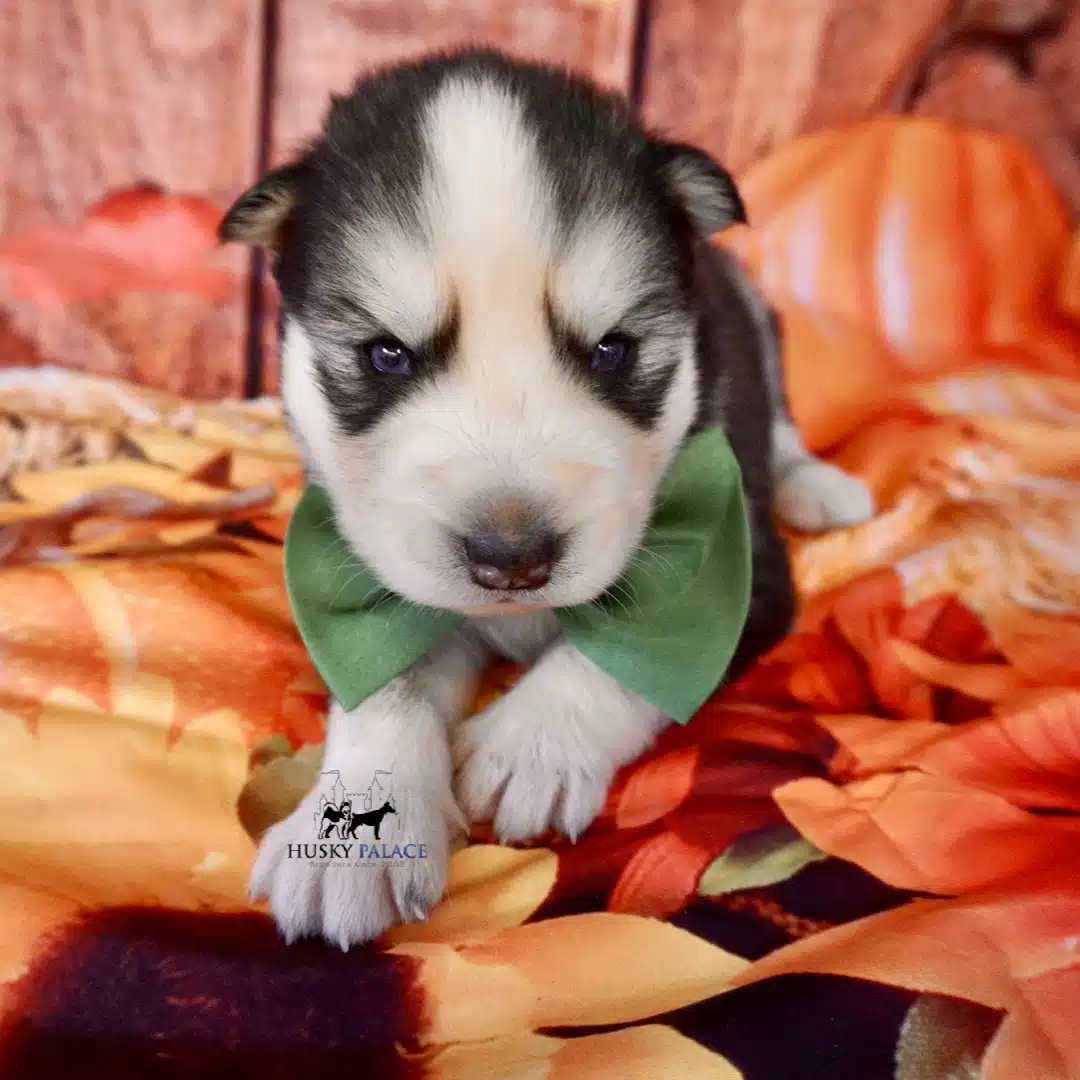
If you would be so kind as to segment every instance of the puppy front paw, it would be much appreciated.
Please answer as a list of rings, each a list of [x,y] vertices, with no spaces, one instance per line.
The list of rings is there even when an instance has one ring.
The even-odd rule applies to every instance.
[[[507,843],[534,838],[553,828],[574,840],[592,823],[603,805],[615,769],[612,765],[590,767],[572,756],[569,745],[542,724],[531,726],[527,733],[521,730],[511,708],[495,706],[461,725],[455,749],[462,762],[458,775],[458,798],[470,821],[492,821],[494,832],[501,842]]]
[[[457,768],[456,792],[469,821],[492,821],[494,832],[501,842],[523,841],[553,829],[575,841],[599,814],[616,771],[646,749],[666,721],[642,701],[629,695],[602,673],[577,656],[574,662],[576,673],[561,669],[554,678],[529,676],[483,712],[460,724],[455,733],[454,757]],[[579,676],[587,669],[588,682]]]
[[[345,949],[368,942],[400,922],[423,920],[445,891],[452,838],[462,819],[449,791],[438,793],[396,787],[389,801],[393,808],[382,816],[377,839],[372,816],[363,805],[342,817],[332,797],[327,799],[329,785],[320,783],[290,816],[268,830],[261,840],[249,881],[251,899],[267,899],[272,916],[286,942],[318,936]],[[354,824],[357,815],[369,819]]]

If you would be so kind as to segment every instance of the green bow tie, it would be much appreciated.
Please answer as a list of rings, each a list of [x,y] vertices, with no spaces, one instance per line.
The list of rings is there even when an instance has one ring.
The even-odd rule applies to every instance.
[[[723,432],[718,429],[695,435],[685,445],[663,479],[643,545],[617,584],[592,602],[555,610],[565,636],[597,666],[673,720],[685,723],[717,687],[730,662],[742,632],[749,605],[751,578],[750,540],[739,467]],[[285,544],[285,577],[296,625],[316,667],[334,698],[346,709],[353,708],[421,658],[463,620],[461,613],[413,605],[387,590],[364,565],[350,555],[337,530],[330,501],[322,488],[309,484],[293,514]]]

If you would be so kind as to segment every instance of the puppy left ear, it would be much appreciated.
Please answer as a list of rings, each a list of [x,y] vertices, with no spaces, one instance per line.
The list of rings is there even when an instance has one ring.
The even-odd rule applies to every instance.
[[[218,228],[219,239],[223,242],[240,242],[276,250],[280,247],[288,221],[297,202],[302,163],[297,162],[272,171],[237,199],[224,216]]]
[[[746,223],[747,218],[744,204],[731,175],[702,150],[687,144],[656,141],[653,146],[664,181],[688,216],[696,232],[704,238],[737,223]]]

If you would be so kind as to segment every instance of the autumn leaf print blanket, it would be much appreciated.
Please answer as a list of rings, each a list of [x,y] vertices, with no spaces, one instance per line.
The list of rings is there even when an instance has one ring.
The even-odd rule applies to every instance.
[[[299,797],[290,780],[321,739],[325,695],[292,626],[282,580],[282,534],[303,482],[276,400],[202,405],[91,377],[13,368],[0,377],[0,1079],[51,1077],[578,1080],[1077,1080],[1080,1061],[1080,255],[1062,205],[1027,156],[1011,143],[922,121],[881,121],[805,139],[755,166],[742,180],[754,227],[725,238],[750,264],[780,314],[793,410],[810,443],[870,482],[881,511],[858,529],[789,540],[803,604],[791,635],[617,778],[600,819],[580,841],[503,849],[480,830],[454,859],[450,892],[430,917],[349,954],[314,944],[286,948],[244,891],[257,833]],[[500,694],[518,673],[493,670],[484,695]],[[977,177],[973,162],[1000,164],[1001,184]],[[907,153],[915,173],[881,179]]]

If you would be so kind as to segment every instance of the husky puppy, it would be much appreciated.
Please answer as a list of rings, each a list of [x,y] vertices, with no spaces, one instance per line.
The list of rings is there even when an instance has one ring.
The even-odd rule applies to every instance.
[[[601,671],[560,636],[552,608],[586,602],[613,585],[642,539],[658,483],[688,434],[722,425],[741,465],[753,537],[753,599],[735,669],[774,643],[788,628],[794,601],[783,544],[774,527],[774,512],[794,527],[817,529],[859,522],[873,511],[865,485],[807,454],[783,406],[774,321],[736,262],[705,243],[712,234],[745,217],[732,177],[703,152],[643,131],[623,100],[563,72],[513,61],[491,50],[433,56],[376,73],[333,102],[322,132],[304,153],[241,196],[223,220],[221,236],[270,248],[283,300],[281,343],[284,401],[310,475],[327,489],[342,537],[383,583],[408,601],[465,613],[463,629],[350,713],[335,704],[330,711],[323,769],[338,772],[346,790],[359,790],[374,768],[393,772],[399,833],[426,846],[427,857],[388,867],[324,865],[289,856],[311,836],[318,791],[263,838],[251,879],[252,894],[265,897],[286,940],[317,934],[344,947],[366,941],[401,920],[421,920],[444,891],[451,843],[466,821],[491,820],[502,841],[525,840],[553,827],[574,839],[594,821],[615,771],[645,750],[668,721]],[[519,685],[484,712],[462,719],[479,675],[493,653],[530,665]]]

